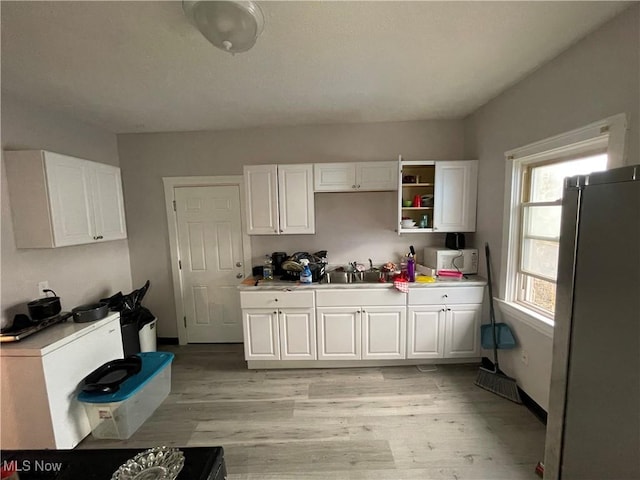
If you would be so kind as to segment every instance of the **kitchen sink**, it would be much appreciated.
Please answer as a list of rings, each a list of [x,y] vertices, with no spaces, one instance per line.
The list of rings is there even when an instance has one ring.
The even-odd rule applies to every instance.
[[[330,271],[325,276],[322,283],[346,284],[353,283],[381,283],[381,277],[386,280],[385,274],[378,271],[350,272],[340,271]]]

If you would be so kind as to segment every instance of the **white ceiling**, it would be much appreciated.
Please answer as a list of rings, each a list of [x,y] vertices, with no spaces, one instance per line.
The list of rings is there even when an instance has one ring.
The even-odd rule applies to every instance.
[[[232,56],[212,46],[185,18],[179,1],[2,2],[2,91],[103,127],[116,133],[240,128],[258,126],[414,120],[464,117],[628,6],[631,2],[535,2],[399,2],[319,1],[259,2],[265,17],[264,31],[251,51]]]

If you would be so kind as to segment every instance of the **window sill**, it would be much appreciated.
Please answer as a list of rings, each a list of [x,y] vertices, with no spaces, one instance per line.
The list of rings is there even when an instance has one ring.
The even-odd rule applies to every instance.
[[[497,298],[494,298],[503,314],[510,316],[533,328],[540,333],[550,338],[553,338],[554,322],[546,317],[512,302],[508,302]]]

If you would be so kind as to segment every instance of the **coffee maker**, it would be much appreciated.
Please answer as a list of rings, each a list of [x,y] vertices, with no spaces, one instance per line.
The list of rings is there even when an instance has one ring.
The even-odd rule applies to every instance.
[[[286,272],[282,268],[282,264],[288,257],[287,253],[283,252],[273,252],[271,257],[272,257],[273,266],[274,270],[274,276],[282,276]]]

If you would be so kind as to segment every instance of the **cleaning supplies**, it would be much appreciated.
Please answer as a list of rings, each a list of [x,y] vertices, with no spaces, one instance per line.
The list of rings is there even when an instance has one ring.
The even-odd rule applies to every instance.
[[[266,280],[273,280],[273,264],[272,257],[269,255],[265,255],[265,259],[263,269],[263,279]]]
[[[300,274],[300,283],[303,284],[311,284],[312,282],[312,273],[309,266],[309,260],[304,258],[300,260],[300,264],[302,265],[303,269]]]

